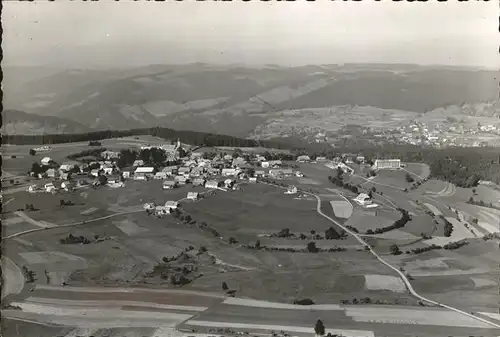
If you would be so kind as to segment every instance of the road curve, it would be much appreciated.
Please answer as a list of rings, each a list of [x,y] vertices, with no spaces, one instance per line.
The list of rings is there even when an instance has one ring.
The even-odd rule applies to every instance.
[[[322,212],[321,207],[321,201],[320,197],[314,194],[304,191],[300,191],[306,194],[313,196],[317,199],[317,211],[319,214],[347,232],[363,245],[368,248],[369,252],[376,257],[378,261],[385,265],[396,272],[404,282],[407,288],[412,295],[421,300],[453,311],[467,316],[497,328],[500,328],[500,325],[469,313],[453,307],[443,304],[436,302],[418,294],[413,288],[410,282],[403,272],[397,268],[393,266],[383,259],[372,249],[370,245],[365,242],[360,236],[344,226],[332,218]],[[348,199],[341,195],[345,200],[349,202]]]

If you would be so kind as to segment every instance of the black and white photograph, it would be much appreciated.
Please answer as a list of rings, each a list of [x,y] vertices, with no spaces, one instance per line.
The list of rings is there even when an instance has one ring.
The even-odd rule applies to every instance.
[[[499,5],[497,1],[241,1],[110,1],[2,1],[1,252],[1,337],[500,337],[500,64]]]

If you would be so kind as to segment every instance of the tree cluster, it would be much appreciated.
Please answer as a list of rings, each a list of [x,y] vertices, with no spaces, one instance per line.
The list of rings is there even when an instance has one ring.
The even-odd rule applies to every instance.
[[[401,228],[405,226],[411,219],[408,212],[404,209],[400,208],[398,208],[398,212],[399,210],[402,214],[400,219],[396,220],[392,225],[385,227],[380,228],[376,228],[374,231],[370,229],[366,230],[366,234],[381,234],[392,230]]]
[[[91,240],[90,240],[84,236],[74,236],[71,234],[70,234],[64,238],[62,238],[59,240],[61,244],[87,244],[91,243]]]
[[[96,149],[92,149],[80,151],[80,152],[68,155],[67,158],[71,160],[76,160],[80,158],[87,157],[96,157],[97,159],[101,159],[101,153],[107,150],[105,149],[107,148],[98,148]]]
[[[446,218],[442,217],[442,219],[444,223],[444,236],[446,237],[450,237],[452,233],[454,228],[452,223],[449,222]]]

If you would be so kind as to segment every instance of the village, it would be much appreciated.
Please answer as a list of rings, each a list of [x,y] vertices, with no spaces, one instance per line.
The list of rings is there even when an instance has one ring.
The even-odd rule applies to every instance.
[[[365,164],[365,157],[361,155],[346,154],[329,160],[319,156],[313,159],[306,155],[298,156],[295,162],[278,160],[269,160],[263,155],[239,151],[232,154],[216,153],[211,160],[204,157],[204,152],[187,152],[180,158],[181,143],[178,139],[175,145],[158,144],[137,146],[142,151],[154,149],[162,151],[165,155],[167,165],[161,166],[136,158],[130,166],[119,168],[120,151],[92,150],[97,155],[94,161],[66,161],[60,164],[55,162],[50,156],[44,156],[39,163],[32,164],[36,171],[30,171],[29,175],[44,182],[40,184],[30,184],[26,191],[33,193],[57,193],[61,191],[69,192],[86,187],[123,188],[128,180],[139,181],[157,180],[162,189],[167,190],[179,188],[187,185],[203,187],[207,190],[235,191],[239,189],[241,184],[255,183],[259,180],[268,178],[278,180],[293,177],[302,178],[306,177],[298,168],[298,163],[319,163],[333,170],[340,170],[348,174],[354,174],[354,169],[348,164]],[[150,203],[144,204],[144,209],[158,216],[168,214],[178,206],[178,201],[168,200],[163,205],[157,205]],[[399,159],[392,160],[375,160],[371,167],[375,170],[380,169],[399,169],[402,165]],[[353,200],[368,207],[376,207],[366,193],[362,193]],[[202,196],[199,192],[187,192],[186,200],[196,200]],[[298,188],[294,185],[289,185],[285,194],[296,194]],[[33,150],[39,152],[49,152],[51,147],[44,147]]]

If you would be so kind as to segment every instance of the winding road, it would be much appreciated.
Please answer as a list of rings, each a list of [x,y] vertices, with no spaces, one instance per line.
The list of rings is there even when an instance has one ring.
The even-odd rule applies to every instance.
[[[372,249],[370,245],[365,242],[360,236],[338,222],[321,211],[321,198],[314,194],[308,192],[302,191],[304,193],[313,196],[317,199],[317,212],[322,216],[330,221],[351,235],[364,246],[368,248],[369,252],[380,262],[396,272],[400,277],[405,284],[410,293],[415,297],[421,300],[434,305],[448,309],[461,314],[475,319],[492,326],[500,329],[500,325],[456,308],[431,300],[425,297],[420,295],[415,291],[407,277],[404,274],[404,273],[397,268],[393,266],[383,259]],[[347,198],[341,195],[346,201],[350,203]]]

